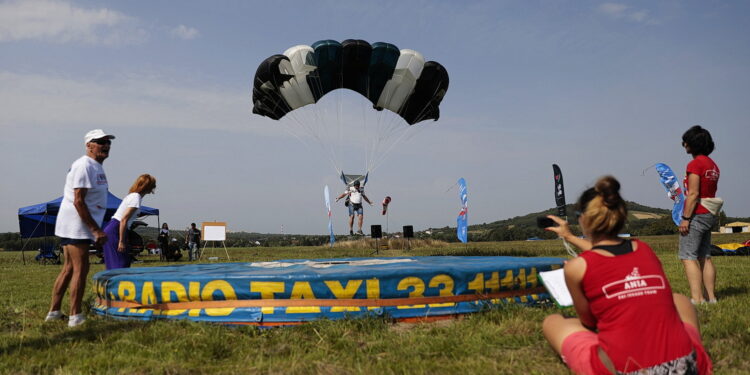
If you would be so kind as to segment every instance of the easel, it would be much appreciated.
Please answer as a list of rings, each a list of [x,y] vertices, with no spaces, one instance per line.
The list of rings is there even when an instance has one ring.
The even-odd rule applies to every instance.
[[[203,241],[203,247],[199,253],[198,260],[202,259],[208,243],[211,242],[211,251],[213,252],[215,248],[214,245],[216,241],[221,242],[226,254],[227,260],[231,261],[225,244],[226,234],[226,222],[202,222],[201,240]]]
[[[227,260],[231,260],[229,256],[228,251],[225,245],[225,241],[205,241],[204,240],[203,247],[200,251],[200,253],[198,259],[199,260],[203,258],[203,255],[206,250],[208,242],[209,243],[210,242],[212,245],[210,249],[212,252],[217,248],[213,246],[215,242],[221,242],[225,251],[226,257],[227,255]],[[212,257],[208,257],[209,261]]]

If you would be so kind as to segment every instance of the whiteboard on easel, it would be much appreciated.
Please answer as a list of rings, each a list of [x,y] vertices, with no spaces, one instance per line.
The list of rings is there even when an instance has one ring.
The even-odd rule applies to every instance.
[[[226,222],[202,222],[202,241],[226,241]]]

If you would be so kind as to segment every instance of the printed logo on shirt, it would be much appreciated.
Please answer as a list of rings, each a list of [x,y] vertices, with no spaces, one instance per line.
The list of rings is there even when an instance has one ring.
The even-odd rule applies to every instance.
[[[719,170],[713,168],[705,171],[704,176],[707,179],[711,181],[717,181],[719,180],[720,174]]]
[[[666,283],[663,277],[659,275],[640,275],[638,267],[634,267],[632,272],[625,277],[624,279],[604,285],[602,289],[607,299],[615,298],[624,299],[649,295],[654,295],[660,290],[665,289]]]
[[[97,174],[97,184],[99,185],[103,185],[107,184],[107,182],[106,175],[103,173],[99,173],[101,174]]]

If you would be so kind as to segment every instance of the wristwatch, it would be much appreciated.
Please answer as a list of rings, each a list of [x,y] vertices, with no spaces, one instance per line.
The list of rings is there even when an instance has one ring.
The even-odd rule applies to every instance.
[[[691,221],[691,218],[690,217],[682,216],[681,215],[682,220]]]

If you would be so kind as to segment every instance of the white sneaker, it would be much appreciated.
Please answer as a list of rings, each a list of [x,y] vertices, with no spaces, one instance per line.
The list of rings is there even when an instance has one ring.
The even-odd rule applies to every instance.
[[[68,327],[74,327],[78,326],[82,324],[86,321],[86,318],[84,314],[80,313],[81,314],[71,315],[68,322]]]
[[[45,318],[45,322],[46,322],[65,319],[65,315],[64,315],[58,310],[56,311],[50,311]]]

